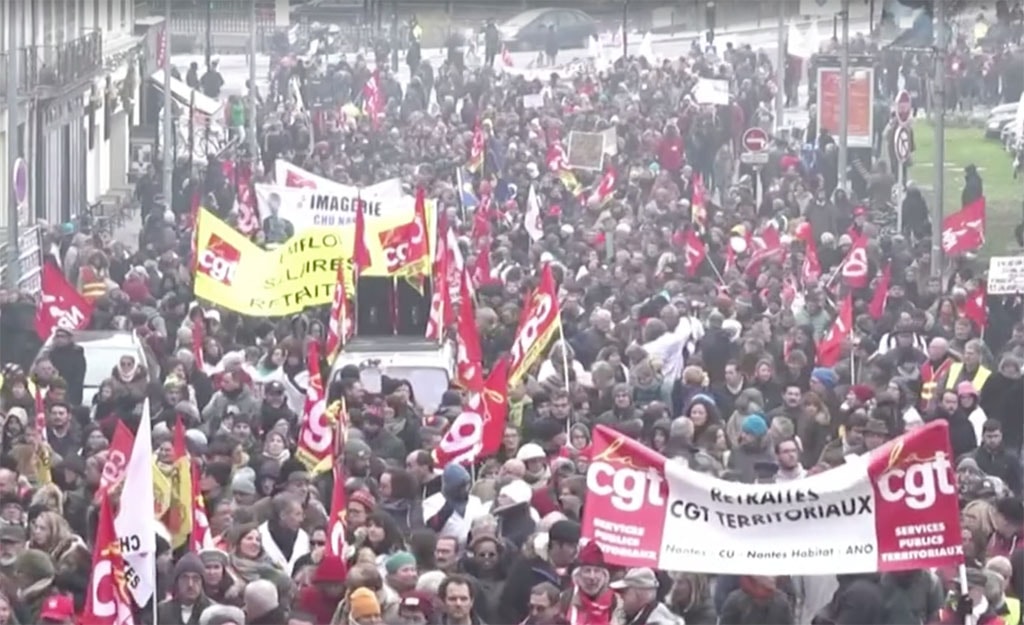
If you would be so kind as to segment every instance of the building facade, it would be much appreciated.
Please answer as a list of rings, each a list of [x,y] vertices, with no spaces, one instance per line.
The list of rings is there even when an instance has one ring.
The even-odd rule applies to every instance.
[[[19,213],[19,225],[22,229],[40,221],[50,224],[73,222],[88,208],[130,193],[127,174],[130,166],[129,133],[139,109],[140,68],[147,50],[145,35],[137,35],[133,0],[0,0],[0,46],[3,56],[0,66],[0,195],[7,203],[13,163],[8,163],[6,115],[15,101],[18,105],[17,155],[27,164],[29,188],[27,207]],[[7,75],[13,62],[17,64],[17,95],[8,94]],[[10,217],[6,211],[0,211],[0,227],[6,227]]]

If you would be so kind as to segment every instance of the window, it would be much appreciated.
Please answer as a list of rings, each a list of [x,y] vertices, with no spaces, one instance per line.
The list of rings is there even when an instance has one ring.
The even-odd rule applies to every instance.
[[[128,23],[129,7],[127,0],[120,0],[120,26],[123,31],[129,30],[131,25]]]
[[[87,28],[88,19],[86,11],[86,0],[77,0],[77,14],[79,22],[78,27],[78,33],[80,34],[85,32]]]
[[[95,30],[101,28],[100,13],[101,0],[91,0],[93,7],[93,17],[92,26]]]
[[[104,4],[106,9],[106,30],[109,31],[113,30],[114,26],[113,14],[114,10],[114,5],[111,1]]]

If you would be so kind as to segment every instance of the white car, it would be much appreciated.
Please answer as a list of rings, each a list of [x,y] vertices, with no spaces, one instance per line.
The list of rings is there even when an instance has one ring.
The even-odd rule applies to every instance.
[[[123,355],[133,355],[138,363],[143,364],[147,369],[149,380],[159,379],[159,364],[149,349],[134,331],[79,330],[73,333],[73,342],[83,349],[86,363],[86,370],[84,378],[82,406],[90,406],[102,382],[109,378]],[[36,359],[37,360],[47,356],[52,346],[52,336],[44,345]]]
[[[1001,137],[1002,132],[1006,126],[1011,124],[1016,118],[1018,103],[1012,103],[996,106],[990,111],[985,123],[985,134],[986,138],[997,139]]]
[[[352,338],[332,364],[330,381],[335,382],[339,378],[341,369],[349,364],[360,368],[362,384],[371,392],[376,392],[382,376],[409,381],[418,404],[429,414],[439,406],[443,395],[455,375],[456,353],[453,345],[449,342],[439,343],[435,341],[405,336],[369,336]]]

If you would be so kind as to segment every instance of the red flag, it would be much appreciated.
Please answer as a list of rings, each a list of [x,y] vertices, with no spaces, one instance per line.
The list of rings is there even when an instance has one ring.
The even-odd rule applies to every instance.
[[[508,359],[503,357],[495,366],[488,377],[482,393],[472,394],[461,412],[448,429],[438,445],[432,453],[436,465],[444,466],[452,462],[463,464],[473,464],[494,455],[500,449],[507,419]]]
[[[885,266],[874,291],[873,296],[868,308],[869,313],[873,319],[878,320],[883,316],[888,297],[888,293],[891,282],[891,262]]]
[[[804,284],[808,284],[817,280],[821,275],[822,271],[816,243],[812,236],[805,240],[805,251],[804,258],[801,270],[801,279]]]
[[[456,368],[456,382],[471,393],[480,393],[483,389],[484,383],[481,364],[482,358],[482,353],[472,297],[468,293],[466,281],[464,281],[459,306],[457,355]]]
[[[330,455],[333,448],[334,439],[330,416],[326,404],[326,399],[321,376],[319,347],[315,341],[310,341],[308,347],[307,359],[308,379],[303,416],[295,456],[310,470]]]
[[[503,45],[501,54],[502,62],[505,67],[514,67],[514,62],[510,52],[507,47]]]
[[[773,257],[784,256],[786,251],[782,244],[778,231],[772,226],[767,226],[758,237],[749,237],[748,248],[752,252],[745,271],[747,276],[755,276],[759,273],[764,262]]]
[[[600,180],[598,185],[590,196],[590,201],[599,205],[603,204],[614,194],[617,181],[617,173],[616,169],[613,165],[609,165],[605,170]]]
[[[352,334],[353,326],[352,322],[354,313],[351,309],[351,303],[346,293],[345,278],[346,261],[341,260],[338,265],[336,276],[335,290],[329,317],[328,330],[325,343],[325,350],[327,358],[330,362],[343,347]]]
[[[431,293],[431,307],[425,334],[426,338],[440,341],[453,317],[451,295],[448,283],[449,265],[448,235],[446,218],[443,213],[438,216],[437,229],[438,233],[434,261],[432,266]]]
[[[41,442],[48,443],[47,423],[45,404],[41,388],[37,385],[35,393],[35,428],[39,434]]]
[[[198,320],[194,321],[192,329],[192,349],[195,362],[195,366],[196,370],[202,372],[205,368],[204,352],[205,332],[205,325],[204,316],[200,316]]]
[[[380,128],[380,118],[383,113],[383,100],[381,92],[380,82],[379,69],[375,69],[365,84],[362,91],[364,100],[364,112],[370,120],[374,129]]]
[[[87,327],[90,321],[93,309],[91,303],[70,284],[60,269],[50,262],[46,262],[42,267],[40,303],[35,314],[35,327],[40,340],[47,341],[57,328],[73,331]]]
[[[854,289],[866,288],[870,282],[869,263],[867,253],[868,237],[861,236],[854,241],[841,266],[841,272],[844,283]]]
[[[205,504],[200,485],[200,473],[198,464],[192,464],[191,468],[192,496],[192,508],[191,512],[193,521],[192,530],[189,539],[189,550],[196,553],[208,549],[219,548],[212,534],[206,512]]]
[[[984,329],[987,324],[987,304],[986,300],[987,292],[987,284],[983,282],[967,294],[967,298],[963,307],[963,315],[972,321],[978,329]]]
[[[694,277],[697,273],[707,254],[706,247],[704,243],[693,229],[687,229],[684,235],[684,265],[686,273],[689,277]]]
[[[485,158],[485,138],[479,119],[475,123],[468,161],[465,168],[472,173],[477,173],[482,169]]]
[[[103,496],[111,490],[115,488],[124,480],[126,467],[134,444],[134,436],[122,420],[117,420],[113,437],[107,452],[107,458],[102,468],[100,483],[93,501],[98,504]]]
[[[540,282],[523,310],[513,345],[510,350],[511,358],[509,365],[509,384],[515,385],[539,359],[561,327],[558,294],[550,264],[545,264],[541,274]]]
[[[333,482],[327,531],[327,544],[325,548],[326,554],[340,557],[344,557],[346,544],[345,529],[345,514],[347,507],[347,498],[345,488],[346,477],[343,458],[339,455],[333,465]],[[343,399],[336,431],[337,448],[343,448],[342,442],[346,435],[345,430],[348,422],[347,409]]]
[[[121,544],[115,531],[109,496],[102,496],[100,505],[89,585],[80,622],[92,625],[133,625],[131,602],[128,596],[125,575],[125,565],[121,552]],[[129,502],[122,499],[122,505],[141,505],[145,502]]]
[[[944,218],[942,226],[942,246],[945,253],[951,255],[965,253],[980,248],[985,242],[986,208],[986,199],[982,197],[963,207],[960,211]]]
[[[235,180],[236,200],[236,206],[238,210],[238,230],[248,236],[254,234],[260,229],[261,225],[255,203],[252,180],[253,176],[252,167],[248,161],[237,163]]]
[[[847,294],[840,304],[837,316],[829,330],[817,345],[817,365],[825,367],[832,367],[838,362],[841,356],[843,341],[848,338],[852,328],[853,318],[852,294]]]
[[[361,271],[368,268],[372,265],[372,261],[369,250],[366,244],[366,228],[364,211],[366,204],[361,198],[358,198],[356,203],[357,209],[355,219],[354,236],[352,258],[355,276],[357,279]]]

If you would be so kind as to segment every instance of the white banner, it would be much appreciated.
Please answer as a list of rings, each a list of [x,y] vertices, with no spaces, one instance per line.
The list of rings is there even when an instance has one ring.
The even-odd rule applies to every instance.
[[[739,575],[813,575],[890,571],[957,565],[963,562],[958,499],[946,422],[940,420],[927,424],[864,455],[847,457],[845,464],[809,478],[772,484],[748,484],[725,481],[691,470],[685,462],[665,459],[646,447],[601,425],[595,431],[587,480],[588,493],[582,529],[584,537],[598,543],[610,564],[666,570]]]
[[[354,224],[355,208],[361,202],[367,203],[366,220],[381,218],[412,220],[415,199],[407,195],[385,196],[364,193],[358,188],[345,185],[337,185],[328,190],[317,188],[301,188],[267,184],[255,184],[257,210],[261,224],[276,211],[276,215],[292,223],[295,234],[314,227],[336,227]],[[345,192],[337,192],[342,187]]]
[[[343,184],[315,174],[283,159],[275,159],[275,181],[280,186],[309,188],[332,192],[337,195],[353,196],[360,192],[359,187]],[[362,188],[361,192],[364,197],[391,197],[403,195],[401,179],[396,177]]]

